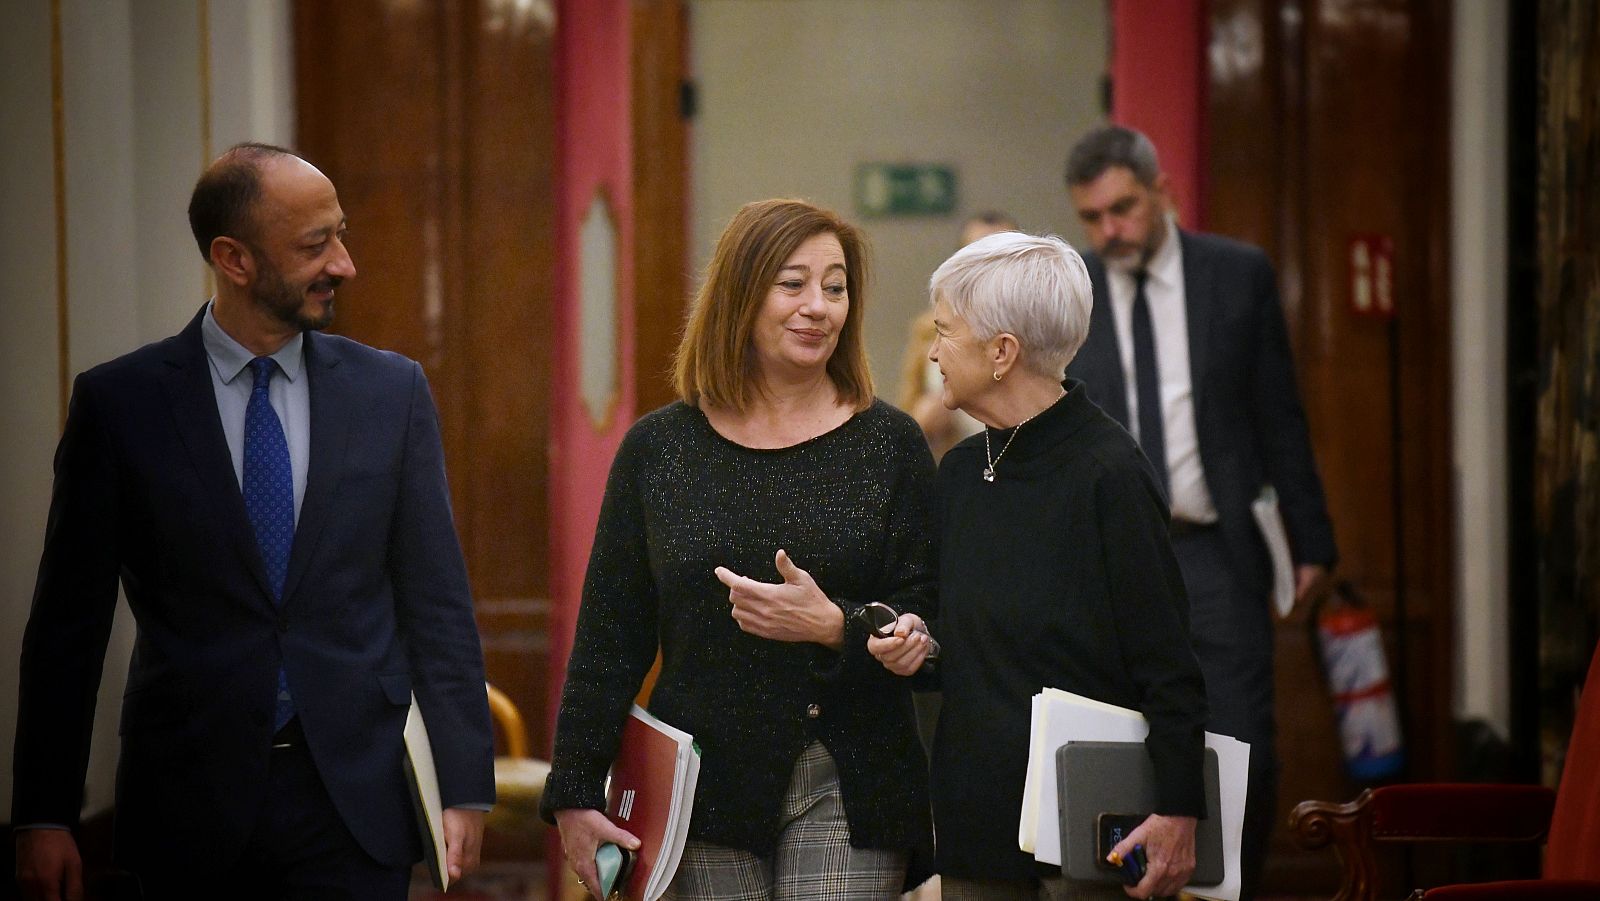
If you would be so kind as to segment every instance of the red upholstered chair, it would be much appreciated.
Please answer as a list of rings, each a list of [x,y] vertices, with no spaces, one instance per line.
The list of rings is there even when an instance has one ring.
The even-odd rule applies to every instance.
[[[1342,866],[1342,883],[1333,901],[1374,901],[1378,887],[1376,845],[1394,842],[1504,842],[1547,843],[1542,879],[1441,886],[1416,892],[1410,897],[1434,901],[1487,901],[1491,899],[1600,899],[1600,650],[1598,646],[1589,668],[1558,791],[1541,786],[1437,783],[1395,785],[1366,790],[1350,804],[1309,801],[1299,803],[1290,816],[1290,830],[1302,848],[1315,849],[1333,845]]]

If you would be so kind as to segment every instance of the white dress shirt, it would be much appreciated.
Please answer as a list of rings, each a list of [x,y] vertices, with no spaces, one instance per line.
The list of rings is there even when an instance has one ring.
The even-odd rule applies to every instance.
[[[1145,291],[1152,324],[1159,376],[1166,461],[1151,461],[1158,465],[1165,463],[1168,472],[1172,518],[1201,523],[1214,523],[1218,517],[1204,474],[1195,423],[1182,257],[1176,221],[1168,216],[1165,238],[1146,265]],[[1132,307],[1136,288],[1133,276],[1134,260],[1107,260],[1107,277],[1125,386],[1130,430],[1138,437],[1139,414],[1132,331]]]

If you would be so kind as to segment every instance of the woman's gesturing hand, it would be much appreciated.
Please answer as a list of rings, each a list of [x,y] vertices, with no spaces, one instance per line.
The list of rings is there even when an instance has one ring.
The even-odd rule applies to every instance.
[[[808,573],[794,564],[785,551],[780,549],[775,556],[777,571],[785,581],[776,584],[757,581],[735,573],[725,567],[716,567],[715,576],[728,588],[732,616],[743,631],[768,639],[795,642],[807,641],[822,644],[835,650],[841,648],[843,637],[843,612],[820,589]]]

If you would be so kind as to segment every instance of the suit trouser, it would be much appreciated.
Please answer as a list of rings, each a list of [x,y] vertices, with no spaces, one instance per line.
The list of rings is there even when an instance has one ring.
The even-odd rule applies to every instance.
[[[405,901],[409,887],[410,868],[389,867],[371,858],[351,835],[317,772],[295,720],[274,738],[266,798],[240,860],[218,873],[198,859],[192,871],[139,873],[145,901],[198,898],[252,901]]]
[[[1192,643],[1205,679],[1210,731],[1233,736],[1251,745],[1249,780],[1241,855],[1242,881],[1241,901],[1255,897],[1274,822],[1278,764],[1275,749],[1273,634],[1266,598],[1246,597],[1231,569],[1223,530],[1214,526],[1174,530],[1173,544],[1190,602]]]

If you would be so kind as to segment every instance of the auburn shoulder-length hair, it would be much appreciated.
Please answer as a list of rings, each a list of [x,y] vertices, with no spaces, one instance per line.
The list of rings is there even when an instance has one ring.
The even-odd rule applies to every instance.
[[[834,213],[797,199],[775,199],[748,203],[736,213],[720,237],[694,301],[675,358],[674,383],[681,400],[693,405],[709,404],[743,413],[762,390],[752,344],[755,322],[784,262],[809,238],[824,233],[835,235],[844,251],[848,305],[845,323],[825,368],[841,399],[861,412],[873,403],[874,391],[862,335],[868,255],[864,234]]]

